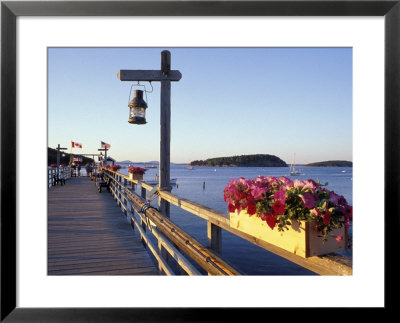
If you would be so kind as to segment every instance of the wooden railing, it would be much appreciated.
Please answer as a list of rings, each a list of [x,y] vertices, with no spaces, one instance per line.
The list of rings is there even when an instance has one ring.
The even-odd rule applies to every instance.
[[[49,167],[48,170],[48,186],[49,188],[55,184],[55,178],[57,175],[57,170],[58,169]],[[59,168],[59,172],[60,178],[62,178],[66,180],[70,178],[71,176],[71,170],[70,166],[65,166],[67,167],[61,167]]]
[[[338,254],[332,254],[303,258],[269,243],[260,240],[252,236],[232,228],[227,214],[177,196],[167,191],[160,191],[155,187],[142,181],[134,180],[123,174],[109,170],[103,170],[110,183],[111,191],[126,215],[131,216],[132,226],[138,229],[142,239],[157,260],[160,268],[167,274],[172,274],[168,261],[167,252],[187,274],[198,274],[195,268],[193,268],[183,255],[182,251],[210,274],[238,274],[240,273],[220,258],[222,243],[222,237],[221,230],[223,229],[234,234],[307,269],[321,275],[352,275],[352,259]],[[169,220],[148,206],[148,199],[153,198],[155,193],[160,198],[207,221],[207,228],[208,248],[202,246],[193,238],[189,236]],[[157,249],[147,235],[147,229],[157,237],[158,242]],[[134,191],[134,185],[138,185],[136,190],[141,191],[141,198]],[[187,245],[193,246],[192,250],[188,250]],[[199,256],[199,252],[204,254]],[[209,265],[204,265],[205,261]]]

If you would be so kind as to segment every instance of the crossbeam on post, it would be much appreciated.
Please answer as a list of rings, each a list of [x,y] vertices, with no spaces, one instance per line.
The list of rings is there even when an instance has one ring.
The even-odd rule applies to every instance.
[[[168,76],[164,75],[162,71],[156,70],[120,70],[117,75],[120,81],[161,81],[165,80],[174,81],[179,81],[182,77],[181,73],[176,70],[169,71]]]

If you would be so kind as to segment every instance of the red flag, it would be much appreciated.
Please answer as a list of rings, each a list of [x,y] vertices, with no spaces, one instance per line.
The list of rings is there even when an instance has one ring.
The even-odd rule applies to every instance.
[[[82,144],[75,142],[72,141],[72,148],[82,148]]]

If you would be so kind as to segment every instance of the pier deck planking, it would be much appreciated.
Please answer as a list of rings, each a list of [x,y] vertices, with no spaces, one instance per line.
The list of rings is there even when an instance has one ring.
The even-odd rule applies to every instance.
[[[66,185],[51,187],[48,192],[48,275],[159,275],[158,270],[137,235],[132,229],[129,223],[111,195],[103,188],[102,193],[98,193],[95,183],[87,177],[69,179]]]

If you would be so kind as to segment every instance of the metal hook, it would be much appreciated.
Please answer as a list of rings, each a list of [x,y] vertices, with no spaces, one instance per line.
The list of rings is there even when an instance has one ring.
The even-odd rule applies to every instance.
[[[140,86],[144,87],[144,91],[143,92],[145,93],[146,97],[146,102],[148,102],[147,92],[148,93],[152,93],[153,91],[153,87],[151,81],[149,81],[150,85],[152,89],[151,91],[148,91],[145,86],[145,85],[140,84],[140,81],[138,81],[137,84],[132,84],[130,90],[128,101],[128,104],[129,106],[130,98],[133,86]]]

